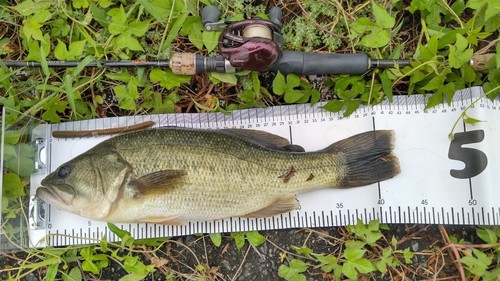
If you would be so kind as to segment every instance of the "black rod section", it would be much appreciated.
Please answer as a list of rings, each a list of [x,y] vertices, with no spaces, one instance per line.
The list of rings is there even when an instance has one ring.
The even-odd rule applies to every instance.
[[[93,61],[87,64],[85,67],[101,67],[105,68],[124,67],[169,67],[169,61],[152,61],[132,60],[130,61]],[[42,67],[42,64],[40,62],[26,61],[6,61],[0,60],[0,65],[4,65],[8,67]],[[53,67],[68,68],[73,67],[77,67],[82,61],[47,61],[47,66],[52,68]]]

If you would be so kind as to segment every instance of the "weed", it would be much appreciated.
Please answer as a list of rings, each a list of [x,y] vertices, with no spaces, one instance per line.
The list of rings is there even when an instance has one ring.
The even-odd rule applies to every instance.
[[[453,1],[430,0],[357,2],[353,1],[291,1],[250,3],[246,1],[145,1],[76,0],[70,1],[0,0],[0,55],[2,59],[41,61],[42,69],[10,69],[0,64],[0,104],[41,120],[55,123],[65,121],[119,115],[203,111],[225,112],[236,109],[287,103],[318,102],[320,93],[304,76],[278,74],[269,81],[269,76],[247,71],[234,74],[217,74],[186,76],[175,75],[168,69],[84,69],[84,65],[96,60],[145,59],[168,59],[171,51],[198,52],[208,55],[216,54],[219,33],[204,31],[199,15],[200,5],[216,4],[223,11],[222,19],[235,20],[256,16],[266,17],[265,10],[276,3],[284,10],[283,21],[284,49],[318,52],[367,52],[373,58],[411,58],[411,66],[372,72],[361,76],[338,76],[327,78],[323,86],[333,93],[336,99],[327,102],[323,108],[349,116],[362,104],[377,104],[386,98],[392,100],[393,94],[429,94],[427,108],[452,99],[455,90],[474,85],[482,85],[488,98],[495,99],[500,92],[500,45],[497,38],[500,25],[499,8],[493,0]],[[97,279],[110,265],[118,266],[124,273],[123,280],[138,280],[159,271],[168,279],[216,279],[221,276],[217,268],[200,259],[189,246],[175,241],[160,239],[136,240],[127,232],[110,225],[110,229],[121,239],[117,242],[110,242],[104,237],[97,245],[56,249],[29,250],[15,266],[0,270],[9,279],[21,279],[37,271],[48,280],[60,279],[67,280]],[[288,280],[304,280],[315,273],[329,279],[358,278],[365,275],[389,277],[402,276],[419,253],[400,248],[401,242],[396,238],[385,238],[384,226],[373,220],[368,225],[358,224],[341,230],[341,240],[316,236],[336,246],[334,250],[320,253],[304,241],[303,245],[290,247],[290,252],[273,244],[274,249],[280,249],[277,275]],[[5,134],[2,209],[2,235],[19,246],[24,246],[24,238],[18,233],[24,228],[28,179],[34,168],[35,149],[25,143],[30,138],[25,129],[31,124],[23,121],[20,127],[11,127]],[[484,244],[469,244],[450,237],[442,230],[445,246],[432,253],[436,265],[444,249],[450,249],[461,278],[493,280],[498,276],[499,232],[497,228],[477,228],[477,235]],[[249,242],[244,260],[252,247],[272,245],[270,240],[257,232],[229,234],[230,241],[238,252]],[[48,68],[47,60],[81,60],[80,66],[70,69]],[[469,60],[489,53],[480,71],[469,65]],[[22,117],[12,111],[1,121],[9,127]],[[223,251],[224,235],[210,234],[210,240]],[[467,115],[467,109],[459,118],[470,124],[480,121]],[[185,256],[191,259],[178,262],[185,271],[175,269],[172,264]],[[170,249],[176,245],[178,253]],[[433,277],[441,274],[436,270]]]

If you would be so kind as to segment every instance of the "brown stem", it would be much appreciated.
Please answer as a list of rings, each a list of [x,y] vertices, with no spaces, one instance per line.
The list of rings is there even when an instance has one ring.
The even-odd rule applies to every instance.
[[[447,245],[451,248],[451,251],[454,257],[454,261],[461,278],[462,281],[466,281],[465,273],[462,265],[460,262],[456,262],[456,260],[460,259],[461,257],[459,253],[455,244],[451,243],[451,241],[447,232],[444,226],[440,224],[441,225],[438,225],[440,232]]]

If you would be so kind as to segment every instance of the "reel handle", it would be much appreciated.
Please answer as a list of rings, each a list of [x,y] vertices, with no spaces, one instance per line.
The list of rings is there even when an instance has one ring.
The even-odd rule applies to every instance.
[[[221,12],[216,6],[212,5],[213,6],[205,6],[201,11],[201,13],[202,23],[206,30],[212,31],[213,30],[220,30],[225,26],[220,26],[226,24],[218,22],[221,14]]]
[[[271,7],[268,13],[268,14],[270,21],[280,27],[282,26],[282,9],[278,7],[274,6],[272,7]]]

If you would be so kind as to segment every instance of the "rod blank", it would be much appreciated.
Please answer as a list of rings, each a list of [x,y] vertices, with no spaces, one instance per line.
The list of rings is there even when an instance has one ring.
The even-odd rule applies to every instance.
[[[126,67],[169,67],[169,61],[150,61],[133,60],[129,61],[94,61],[89,63],[84,67],[93,68],[97,68],[101,67],[105,68]],[[4,65],[8,67],[17,67],[15,68],[24,67],[42,67],[42,63],[38,62],[26,61],[4,61],[0,60],[0,65]],[[57,67],[64,68],[77,67],[82,61],[47,61],[47,66],[53,68]]]

